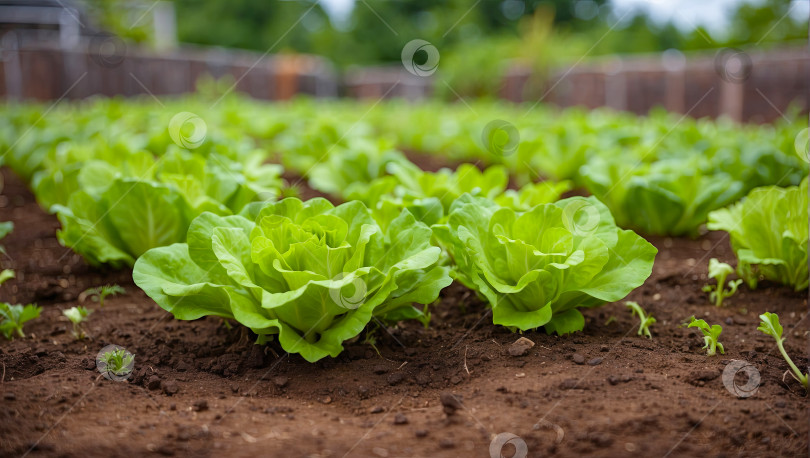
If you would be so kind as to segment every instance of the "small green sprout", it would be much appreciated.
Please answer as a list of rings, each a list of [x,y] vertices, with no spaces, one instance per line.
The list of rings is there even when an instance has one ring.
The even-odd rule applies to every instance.
[[[0,222],[0,239],[2,239],[7,235],[13,231],[14,226],[13,222],[8,221],[6,222]],[[6,254],[5,248],[0,244],[0,254]],[[0,179],[0,188],[2,188],[2,179]]]
[[[41,308],[33,304],[24,305],[11,305],[7,303],[0,303],[0,330],[6,339],[12,339],[15,332],[19,337],[24,338],[23,325],[27,322],[40,316]]]
[[[724,354],[724,345],[717,340],[722,331],[722,326],[716,324],[709,326],[705,320],[701,319],[696,319],[693,315],[688,324],[688,328],[696,327],[703,333],[705,345],[701,348],[707,349],[707,355],[712,356],[716,354],[716,350],[719,349],[720,353]]]
[[[631,314],[639,316],[640,322],[638,335],[644,335],[649,338],[652,338],[651,334],[649,330],[649,326],[653,324],[657,321],[652,315],[648,315],[637,302],[631,301],[626,301],[625,305],[631,309]]]
[[[113,296],[120,294],[126,294],[126,290],[118,285],[105,285],[105,286],[90,288],[81,293],[79,297],[80,301],[82,301],[89,296],[93,302],[98,302],[100,307],[104,307],[104,299],[108,296],[112,295]]]
[[[86,320],[89,315],[93,311],[81,306],[74,306],[69,309],[63,310],[63,315],[71,321],[73,328],[72,335],[78,340],[85,339],[86,335],[81,325],[82,322]]]
[[[15,278],[15,273],[13,270],[9,269],[5,269],[5,270],[0,271],[0,285],[1,285],[6,281],[10,279]]]
[[[726,289],[726,279],[728,275],[734,272],[734,268],[728,264],[720,262],[715,258],[711,258],[709,262],[709,277],[716,280],[716,285],[710,285],[708,284],[703,287],[703,292],[710,292],[710,300],[716,306],[722,306],[723,300],[736,292],[739,286],[743,281],[742,279],[734,280],[728,282],[728,289]]]
[[[762,320],[757,329],[765,334],[772,336],[775,339],[780,352],[792,371],[793,377],[802,384],[806,391],[808,389],[808,373],[803,374],[793,362],[786,352],[783,345],[785,338],[782,337],[783,332],[783,328],[780,323],[778,315],[770,312],[766,312],[758,317]]]
[[[103,364],[104,372],[112,376],[121,377],[128,375],[132,370],[132,366],[134,362],[134,356],[123,348],[119,348],[114,350],[106,352],[101,356],[99,362]]]

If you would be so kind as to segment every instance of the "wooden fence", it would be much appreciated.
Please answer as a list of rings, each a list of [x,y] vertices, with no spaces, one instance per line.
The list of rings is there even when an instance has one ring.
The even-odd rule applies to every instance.
[[[341,95],[360,98],[402,97],[414,100],[429,97],[435,85],[441,84],[441,65],[436,73],[427,77],[415,76],[400,66],[350,69],[341,78],[326,58],[302,55],[269,55],[212,48],[189,48],[163,53],[132,49],[116,38],[100,38],[83,42],[77,47],[62,49],[57,45],[19,44],[7,35],[3,38],[0,66],[0,96],[10,99],[56,100],[61,98],[76,99],[96,95],[167,95],[193,91],[198,77],[207,74],[217,77],[231,75],[236,83],[235,89],[260,99],[286,99],[296,94],[330,97]],[[810,53],[805,48],[746,53],[731,50],[687,57],[669,54],[629,57],[615,56],[553,71],[541,85],[532,84],[529,70],[514,65],[503,79],[499,96],[517,102],[543,101],[561,106],[610,107],[642,114],[657,106],[694,117],[726,115],[738,121],[769,122],[779,118],[793,103],[806,113],[810,107]]]

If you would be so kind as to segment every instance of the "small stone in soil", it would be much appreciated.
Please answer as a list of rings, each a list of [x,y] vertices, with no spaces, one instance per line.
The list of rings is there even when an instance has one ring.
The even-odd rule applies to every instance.
[[[442,403],[444,412],[449,416],[454,415],[456,411],[463,407],[460,397],[449,392],[444,392],[440,394],[440,402]]]
[[[443,448],[447,449],[455,447],[455,445],[454,441],[450,438],[444,438],[440,440],[439,445],[442,449]]]
[[[371,409],[370,413],[375,414],[381,413],[385,410],[383,408],[379,406],[375,406],[375,407]]]
[[[422,438],[427,437],[429,433],[428,431],[423,429],[420,429],[415,431],[415,436],[418,438]]]
[[[279,388],[283,388],[287,386],[289,380],[287,377],[283,376],[278,376],[273,378],[273,382],[275,386]]]
[[[396,372],[391,374],[387,377],[387,381],[389,385],[396,385],[401,382],[404,378],[404,374],[401,372]]]
[[[508,351],[509,355],[515,357],[522,356],[526,355],[533,346],[535,346],[535,343],[529,339],[525,337],[521,337],[509,346]]]
[[[16,396],[15,394],[10,392],[6,392],[3,396],[3,399],[7,401],[12,401],[16,400]]]
[[[599,357],[595,358],[594,358],[588,361],[588,365],[595,366],[600,364],[603,362],[603,358]]]
[[[573,362],[579,365],[581,365],[585,363],[585,359],[583,355],[577,353],[575,354],[574,354],[572,358]]]
[[[161,385],[161,381],[159,377],[155,375],[152,375],[149,379],[147,383],[147,388],[150,390],[155,390],[159,389]]]
[[[200,412],[208,410],[208,405],[207,400],[203,399],[202,399],[195,401],[193,405],[193,410]]]
[[[400,413],[399,413],[395,415],[394,422],[395,425],[403,425],[408,423],[408,419],[407,418],[404,414]]]
[[[165,381],[161,383],[161,385],[164,392],[164,393],[170,396],[176,394],[179,390],[179,388],[176,382],[172,381]]]
[[[373,370],[374,374],[380,375],[383,374],[387,373],[390,369],[386,366],[381,364],[379,365],[374,366]]]

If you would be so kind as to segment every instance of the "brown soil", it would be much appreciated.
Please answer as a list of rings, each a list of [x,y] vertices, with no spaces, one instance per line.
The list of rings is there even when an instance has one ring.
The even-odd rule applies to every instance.
[[[709,233],[697,239],[651,239],[660,250],[652,277],[628,298],[639,302],[658,319],[651,340],[636,335],[637,322],[621,303],[587,311],[585,331],[561,338],[535,331],[523,335],[537,343],[526,356],[511,357],[506,348],[521,336],[492,324],[486,306],[469,291],[455,285],[444,290],[428,331],[416,323],[374,330],[376,349],[359,338],[340,357],[310,364],[297,356],[288,356],[276,345],[256,347],[240,328],[228,329],[216,318],[188,322],[175,321],[132,284],[129,271],[94,270],[56,241],[57,220],[40,209],[20,180],[3,168],[7,186],[0,200],[0,220],[14,220],[17,229],[3,241],[9,255],[0,259],[0,267],[16,269],[18,278],[0,286],[0,300],[42,305],[42,316],[26,325],[27,338],[0,342],[0,456],[255,456],[488,457],[491,439],[503,431],[517,435],[527,444],[528,456],[697,456],[808,456],[808,402],[799,384],[792,379],[772,340],[756,331],[759,312],[778,312],[785,326],[786,348],[800,367],[807,367],[807,296],[770,283],[753,292],[743,286],[724,308],[711,307],[702,291],[709,256],[732,261],[731,250],[721,233]],[[89,317],[87,341],[75,341],[60,311],[75,304],[81,290],[108,283],[119,283],[129,294],[109,299]],[[127,382],[106,381],[94,368],[95,355],[109,342],[123,346],[136,355],[134,374]],[[739,399],[725,389],[720,373],[731,359],[747,360],[761,372],[761,386],[752,397]],[[692,314],[722,325],[726,354],[707,358],[697,331],[677,326]],[[440,398],[444,392],[457,396],[462,406],[451,415],[445,414]]]

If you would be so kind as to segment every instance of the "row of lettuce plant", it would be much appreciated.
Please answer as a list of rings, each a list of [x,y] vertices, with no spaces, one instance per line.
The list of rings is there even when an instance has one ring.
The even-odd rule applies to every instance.
[[[374,121],[348,124],[360,106],[351,106],[341,124],[332,121],[335,109],[348,107],[345,103],[324,104],[311,124],[305,120],[314,108],[308,103],[292,104],[283,117],[276,112],[256,120],[258,104],[229,99],[220,110],[205,116],[214,127],[245,119],[246,139],[235,134],[232,126],[189,151],[175,146],[177,141],[151,127],[139,130],[136,121],[153,117],[148,106],[134,103],[132,112],[121,109],[120,101],[98,102],[87,110],[69,108],[35,131],[37,142],[12,141],[14,129],[5,129],[1,141],[10,147],[10,165],[30,181],[39,201],[58,215],[63,226],[59,239],[94,263],[134,266],[134,280],[160,305],[182,320],[211,315],[237,320],[265,340],[274,335],[284,349],[313,361],[340,353],[344,341],[354,338],[373,320],[425,319],[425,314],[411,303],[429,305],[454,278],[473,289],[492,306],[494,323],[525,331],[540,327],[562,334],[582,329],[585,321],[578,309],[621,299],[649,277],[656,251],[646,240],[614,223],[608,196],[556,200],[573,185],[569,181],[530,183],[516,191],[507,189],[509,164],[480,168],[469,164],[432,173],[420,170],[393,147],[400,140],[375,133]],[[281,166],[263,163],[274,154],[285,166],[308,177],[312,186],[350,202],[336,207],[322,199],[273,201],[281,195]],[[731,236],[742,265],[774,264],[771,258],[753,260],[738,247],[751,247]],[[697,222],[720,204],[713,202],[687,211]],[[99,116],[101,125],[123,136],[115,139],[91,121]],[[676,161],[667,157],[641,165],[659,167]],[[696,222],[680,224],[678,231],[691,232]],[[34,115],[25,109],[13,125]],[[656,208],[656,202],[643,202],[637,208]],[[640,213],[647,219],[656,217],[652,210]],[[806,265],[807,237],[805,227],[803,247]],[[669,230],[680,223],[670,222],[659,230]],[[624,194],[626,202],[644,197]]]

